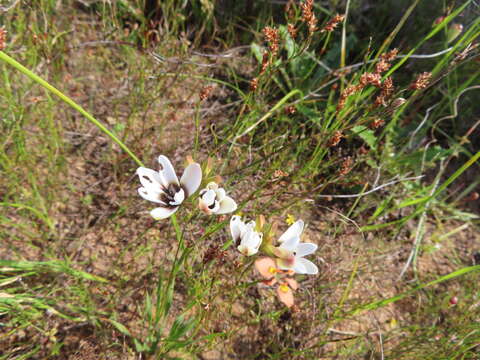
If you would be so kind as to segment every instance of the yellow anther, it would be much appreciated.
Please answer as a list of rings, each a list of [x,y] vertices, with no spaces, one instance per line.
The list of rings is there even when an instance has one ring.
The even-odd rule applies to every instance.
[[[274,274],[278,271],[277,269],[273,267],[269,267],[268,271],[270,272],[268,273]]]
[[[289,291],[289,288],[287,284],[283,284],[279,286],[280,291],[285,292],[285,293]]]
[[[291,224],[295,223],[295,217],[293,215],[289,214],[287,214],[286,221],[286,223],[289,225],[293,225]]]

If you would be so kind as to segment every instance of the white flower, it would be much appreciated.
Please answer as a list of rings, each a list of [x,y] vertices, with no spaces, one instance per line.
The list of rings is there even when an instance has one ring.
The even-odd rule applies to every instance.
[[[231,217],[230,224],[230,228],[233,240],[237,244],[238,244],[237,248],[243,255],[248,256],[253,255],[257,253],[262,242],[263,234],[259,233],[254,230],[256,225],[254,221],[252,221],[245,223],[241,220],[240,216],[235,215]]]
[[[161,205],[153,210],[149,213],[157,220],[167,218],[176,212],[183,201],[197,190],[200,185],[202,177],[201,168],[199,164],[195,163],[188,165],[179,181],[174,169],[169,159],[165,155],[159,155],[158,161],[162,167],[158,172],[147,168],[141,167],[136,170],[142,185],[138,190],[139,194],[145,199]]]
[[[217,183],[211,181],[206,187],[200,191],[199,208],[204,212],[209,215],[214,214],[219,215],[234,212],[237,208],[237,204],[233,199],[226,195],[225,189],[219,187]]]
[[[318,273],[318,269],[316,265],[303,257],[314,253],[317,249],[317,245],[312,243],[300,243],[300,237],[304,228],[304,221],[300,220],[291,225],[283,235],[278,240],[282,244],[274,250],[278,258],[279,256],[278,263],[279,268],[285,270],[293,270],[299,274],[311,274],[313,275]]]

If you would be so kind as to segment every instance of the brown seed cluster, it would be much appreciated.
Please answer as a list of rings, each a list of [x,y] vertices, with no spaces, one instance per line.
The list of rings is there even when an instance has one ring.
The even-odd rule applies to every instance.
[[[336,14],[332,19],[328,21],[326,25],[322,28],[321,32],[332,32],[338,25],[340,23],[345,19],[345,15]]]
[[[285,109],[285,114],[287,115],[291,115],[296,113],[296,107],[293,105],[289,106],[288,105]]]
[[[279,34],[278,29],[266,26],[263,30],[263,33],[267,42],[268,42],[269,48],[272,55],[274,58],[278,53],[278,49],[279,49],[278,45],[279,39]]]
[[[351,157],[348,157],[344,158],[339,171],[339,176],[344,176],[348,174],[352,169],[353,165],[353,160]]]
[[[414,82],[411,83],[409,87],[412,90],[420,90],[426,88],[430,82],[432,75],[430,72],[424,72],[417,77]]]
[[[388,70],[391,66],[390,62],[395,59],[398,54],[398,49],[394,48],[396,49],[391,50],[391,51],[384,54],[380,55],[380,59],[378,63],[376,64],[375,73],[380,74]]]
[[[385,121],[379,118],[375,118],[370,124],[369,127],[373,130],[377,129],[381,127],[385,124]]]
[[[393,78],[389,77],[384,80],[384,81],[381,86],[381,90],[380,94],[376,97],[374,105],[375,107],[382,106],[387,106],[387,101],[393,93],[394,91]]]
[[[313,0],[306,0],[305,2],[301,4],[302,16],[302,21],[306,23],[308,27],[309,31],[309,35],[312,35],[317,29],[317,24],[318,20],[317,20],[313,11]]]
[[[210,97],[211,94],[213,90],[213,86],[212,85],[208,85],[208,86],[203,87],[200,92],[200,94],[199,96],[201,101],[203,101]]]
[[[278,179],[289,176],[289,174],[284,171],[283,171],[279,169],[275,170],[273,175],[274,179]]]
[[[252,91],[256,91],[258,87],[258,78],[253,78],[250,82],[250,90]]]
[[[333,137],[329,139],[328,146],[330,147],[334,147],[338,145],[341,140],[344,136],[342,132],[338,131],[336,131],[333,136]]]
[[[285,11],[289,20],[293,20],[295,16],[295,12],[293,7],[294,1],[295,0],[288,0],[287,4],[285,6]]]
[[[293,38],[291,39],[295,39],[297,35],[297,30],[293,24],[289,23],[287,26],[287,30],[290,35]]]
[[[259,75],[260,76],[265,73],[271,63],[271,58],[277,56],[279,49],[279,34],[278,29],[271,27],[266,26],[262,31],[265,37],[265,39],[268,44],[269,50],[265,50],[263,53],[261,68]],[[250,85],[250,90],[255,91],[258,87],[258,77],[251,80]]]
[[[393,81],[391,77],[387,78],[382,84],[382,78],[381,73],[389,69],[391,65],[390,62],[399,54],[397,49],[390,50],[391,51],[381,55],[374,72],[366,72],[361,75],[359,80],[359,84],[349,86],[341,94],[337,107],[337,111],[340,111],[345,105],[347,98],[352,95],[361,91],[366,85],[372,85],[381,89],[381,93],[375,100],[374,106],[386,105],[386,101],[392,94],[394,90]]]
[[[369,84],[379,88],[382,86],[381,79],[381,75],[377,73],[373,73],[367,72],[361,75],[359,83],[364,87]]]
[[[1,27],[0,30],[0,50],[3,50],[5,47],[7,32],[4,27]]]
[[[270,60],[268,51],[265,51],[263,54],[261,69],[260,74],[261,75],[265,72],[268,67],[270,63]]]
[[[359,84],[355,85],[351,85],[346,88],[342,93],[340,96],[337,106],[337,111],[340,111],[345,105],[347,98],[352,95],[362,90],[364,86],[365,85]]]
[[[203,256],[202,260],[203,264],[206,264],[214,260],[215,260],[220,264],[224,264],[226,261],[226,251],[222,250],[219,245],[211,245],[206,251]]]

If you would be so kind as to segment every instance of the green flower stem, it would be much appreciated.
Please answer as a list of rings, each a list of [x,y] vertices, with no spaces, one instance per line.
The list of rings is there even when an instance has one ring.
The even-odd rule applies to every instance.
[[[196,158],[198,152],[199,144],[200,124],[200,106],[201,102],[199,101],[196,106],[195,113],[195,126],[196,132],[195,130],[194,150],[194,158]]]
[[[182,232],[180,228],[176,218],[176,214],[173,214],[171,217],[171,221],[173,226],[175,230],[176,238],[179,245],[179,248],[183,247],[183,239]]]
[[[63,101],[83,115],[116,143],[140,166],[144,166],[142,162],[134,155],[126,145],[102,124],[79,105],[70,98],[53,86],[6,54],[0,50],[0,59],[7,63],[46,89],[59,97]]]

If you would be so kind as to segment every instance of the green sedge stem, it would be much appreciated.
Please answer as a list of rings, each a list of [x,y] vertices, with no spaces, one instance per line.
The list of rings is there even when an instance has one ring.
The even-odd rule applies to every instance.
[[[182,247],[183,243],[183,239],[182,232],[179,226],[176,218],[176,214],[173,214],[171,217],[172,224],[175,230],[176,238],[179,244],[179,248]]]
[[[200,124],[200,102],[198,102],[196,107],[195,116],[195,129],[196,127],[194,146],[194,159],[197,155],[199,144]]]
[[[116,143],[140,166],[144,166],[142,162],[134,155],[126,145],[102,124],[79,105],[70,98],[53,86],[6,54],[0,50],[0,59],[7,63],[21,72],[32,80],[36,82],[46,89],[59,97],[63,101],[83,115]]]

